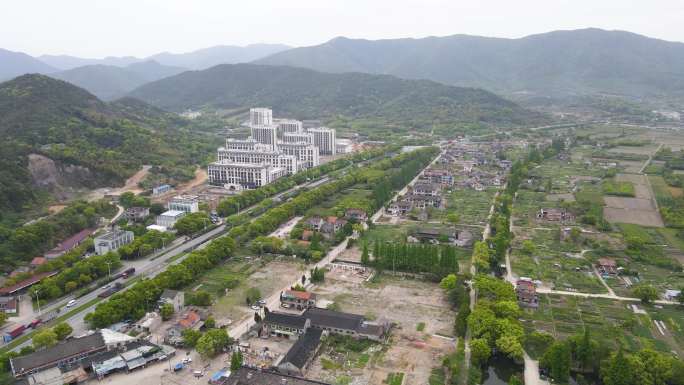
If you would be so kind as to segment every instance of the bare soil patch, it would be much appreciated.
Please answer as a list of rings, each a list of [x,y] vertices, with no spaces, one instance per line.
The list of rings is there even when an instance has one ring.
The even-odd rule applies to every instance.
[[[413,279],[384,275],[367,284],[355,274],[350,272],[332,272],[327,274],[325,283],[312,289],[320,298],[333,301],[343,311],[364,315],[369,319],[386,319],[396,324],[391,337],[381,351],[373,352],[368,363],[363,367],[342,373],[338,370],[323,368],[322,357],[318,356],[306,376],[334,383],[337,378],[342,375],[350,376],[353,384],[374,384],[381,385],[389,373],[404,373],[405,377],[404,384],[427,384],[432,369],[439,366],[444,355],[454,351],[454,342],[449,338],[444,338],[439,335],[452,335],[455,313],[451,310],[443,292],[436,283],[426,282]],[[422,331],[417,330],[420,323],[425,323]]]

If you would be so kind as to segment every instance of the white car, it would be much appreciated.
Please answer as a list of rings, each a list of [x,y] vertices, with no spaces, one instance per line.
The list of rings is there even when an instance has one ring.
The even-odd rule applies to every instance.
[[[184,364],[192,363],[192,359],[189,357],[184,358],[182,361]]]
[[[70,300],[67,304],[66,307],[69,308],[73,307],[76,303],[78,301],[74,300]]]
[[[258,305],[253,305],[252,304],[251,309],[257,311],[261,309]]]

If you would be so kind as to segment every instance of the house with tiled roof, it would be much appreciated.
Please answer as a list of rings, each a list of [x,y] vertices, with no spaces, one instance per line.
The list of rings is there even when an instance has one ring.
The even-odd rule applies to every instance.
[[[310,292],[294,290],[287,290],[281,293],[280,298],[281,306],[287,308],[291,308],[299,310],[303,310],[309,308],[316,307],[316,294]]]

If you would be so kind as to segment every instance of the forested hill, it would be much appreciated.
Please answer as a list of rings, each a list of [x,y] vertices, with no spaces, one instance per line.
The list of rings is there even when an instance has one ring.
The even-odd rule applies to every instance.
[[[539,96],[561,96],[605,93],[633,97],[684,96],[684,44],[660,40],[622,31],[592,29],[550,32],[517,39],[509,39],[462,35],[416,39],[398,39],[372,40],[337,38],[320,45],[287,50],[256,61],[256,64],[287,65],[329,72],[358,72],[390,74],[409,79],[428,79],[451,85],[484,88],[498,93]]]
[[[343,117],[355,119],[373,119],[384,123],[413,128],[430,128],[436,125],[519,125],[538,120],[539,116],[489,92],[478,89],[453,87],[430,81],[401,79],[393,76],[356,73],[334,74],[317,72],[312,70],[282,66],[268,66],[248,64],[220,65],[202,71],[190,71],[144,85],[129,94],[161,108],[179,111],[188,108],[210,107],[227,109],[254,106],[270,106],[276,114],[290,116],[301,119]]]
[[[87,188],[119,185],[144,164],[159,164],[164,172],[183,178],[192,176],[192,165],[206,154],[211,147],[181,127],[184,121],[176,116],[157,109],[142,102],[126,99],[109,104],[101,101],[88,92],[69,83],[42,75],[29,74],[0,84],[0,181],[0,224],[26,210],[34,209],[38,203],[45,203],[44,191],[58,195],[72,188]]]

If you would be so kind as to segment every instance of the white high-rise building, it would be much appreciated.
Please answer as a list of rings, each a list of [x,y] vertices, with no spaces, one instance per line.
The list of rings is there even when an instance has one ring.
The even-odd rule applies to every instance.
[[[302,132],[303,126],[302,122],[297,120],[285,119],[276,119],[276,124],[278,128],[278,131],[281,136],[286,133],[295,133]]]
[[[304,143],[313,144],[313,134],[309,133],[301,132],[296,133],[284,133],[282,137],[282,143]]]
[[[253,150],[230,150],[219,147],[218,154],[218,160],[234,163],[249,164],[268,164],[274,167],[285,169],[287,174],[293,174],[299,171],[300,167],[297,156],[285,154],[279,151],[273,151],[268,147],[264,145],[259,145]]]
[[[336,152],[336,134],[335,129],[332,129],[324,127],[316,128],[307,129],[309,133],[313,134],[313,144],[319,149],[320,154],[327,155],[334,155]]]
[[[277,126],[273,125],[268,126],[251,126],[251,138],[262,144],[268,145],[274,152],[277,148]]]
[[[225,149],[234,150],[254,150],[255,146],[260,143],[255,140],[250,138],[248,139],[236,139],[230,138],[226,140]]]
[[[311,144],[300,142],[295,143],[279,143],[279,150],[284,154],[296,156],[299,162],[301,168],[309,168],[317,166],[320,164],[319,153],[319,149]]]
[[[272,110],[268,108],[251,108],[250,111],[250,126],[268,126],[273,125]]]

